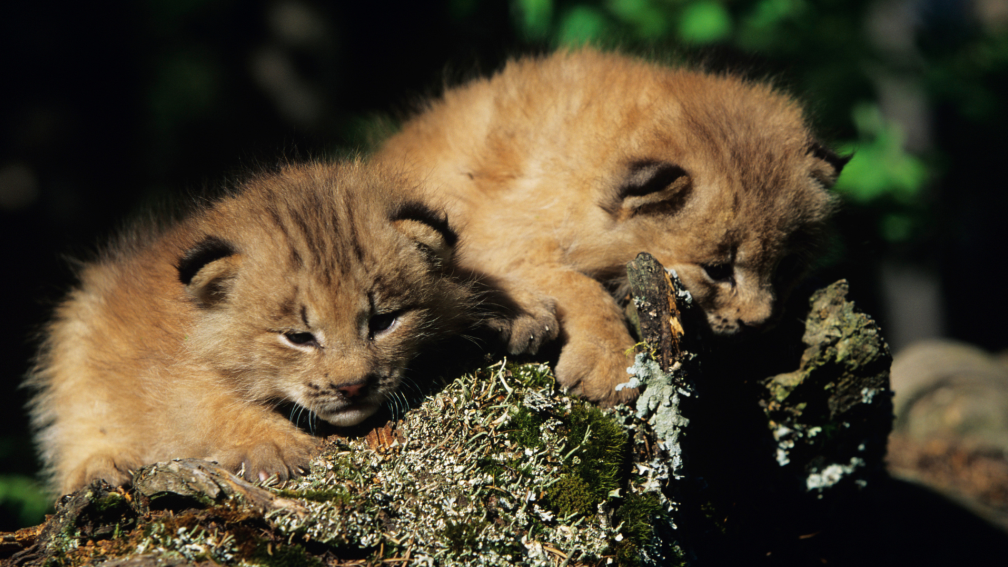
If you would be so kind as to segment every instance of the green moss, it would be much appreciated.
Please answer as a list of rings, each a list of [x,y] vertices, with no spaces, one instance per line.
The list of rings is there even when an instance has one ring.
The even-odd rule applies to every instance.
[[[486,522],[464,523],[466,522],[455,523],[449,521],[444,530],[444,534],[449,544],[450,549],[457,553],[463,553],[476,550],[480,534],[486,525]]]
[[[337,478],[347,480],[359,480],[361,476],[359,469],[354,464],[351,458],[347,454],[333,459],[331,462],[333,475]]]
[[[259,542],[251,559],[256,564],[268,567],[321,567],[323,563],[306,552],[301,546],[293,545],[272,544],[265,542]]]
[[[567,446],[571,448],[581,446],[569,459],[571,470],[591,486],[597,503],[603,502],[609,493],[620,486],[620,470],[623,464],[627,437],[620,426],[605,416],[597,407],[585,404],[575,404],[567,420],[569,429]]]
[[[526,386],[531,388],[544,389],[550,392],[555,388],[555,378],[547,365],[543,364],[508,364],[507,369],[512,375],[516,379]]]
[[[658,494],[651,493],[639,494],[630,492],[626,497],[621,507],[616,511],[616,521],[623,524],[622,533],[632,541],[639,546],[647,545],[654,535],[652,526],[655,519],[662,509]]]
[[[598,504],[602,501],[596,497],[592,488],[586,481],[576,474],[569,473],[564,475],[561,479],[550,487],[547,492],[547,501],[549,506],[559,513],[560,517],[564,518],[573,514],[584,515],[590,515],[596,512]]]
[[[100,494],[92,500],[95,510],[100,514],[104,514],[108,513],[115,514],[127,509],[129,506],[128,502],[123,495],[117,492],[105,492]]]
[[[347,490],[340,488],[320,490],[307,490],[303,491],[293,490],[279,490],[278,494],[286,498],[294,498],[318,502],[331,502],[337,504],[346,504],[350,502],[350,496]]]
[[[547,491],[547,504],[563,518],[572,514],[590,515],[596,513],[598,505],[606,500],[610,492],[620,487],[620,472],[624,461],[627,438],[621,427],[603,414],[597,407],[575,402],[570,413],[562,418],[567,430],[565,446],[570,449],[564,463],[564,476]]]
[[[625,539],[619,542],[615,542],[610,550],[608,550],[607,555],[614,555],[616,559],[615,564],[619,567],[636,567],[640,565],[640,550],[637,544],[628,539]]]
[[[620,531],[624,537],[622,541],[613,543],[610,553],[616,556],[616,564],[620,566],[636,566],[640,564],[641,548],[651,542],[653,537],[653,521],[663,512],[659,497],[653,493],[639,494],[630,492],[614,515],[614,520],[617,525],[622,525]]]
[[[483,457],[477,460],[477,467],[483,472],[492,476],[494,480],[495,485],[500,482],[500,476],[506,472],[505,466],[493,459]]]
[[[513,441],[524,447],[535,448],[544,448],[544,443],[541,436],[540,427],[545,420],[539,415],[531,411],[527,408],[521,407],[516,413],[512,415],[510,426],[509,438]]]

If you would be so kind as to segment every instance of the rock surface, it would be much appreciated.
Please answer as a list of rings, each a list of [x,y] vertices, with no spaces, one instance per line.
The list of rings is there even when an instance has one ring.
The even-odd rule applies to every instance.
[[[992,355],[972,346],[947,340],[928,340],[909,346],[899,353],[894,361],[892,374],[896,420],[889,444],[888,469],[894,476],[927,486],[962,504],[1008,531],[1008,359]]]

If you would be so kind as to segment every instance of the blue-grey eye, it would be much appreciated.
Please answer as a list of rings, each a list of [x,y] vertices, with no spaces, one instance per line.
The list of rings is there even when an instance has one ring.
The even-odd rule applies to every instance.
[[[316,338],[311,332],[287,332],[283,335],[291,344],[302,346],[319,346]]]

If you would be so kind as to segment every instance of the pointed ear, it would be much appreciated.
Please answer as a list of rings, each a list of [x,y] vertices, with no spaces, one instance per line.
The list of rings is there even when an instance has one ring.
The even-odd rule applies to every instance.
[[[811,175],[828,187],[831,187],[836,181],[845,165],[852,159],[853,155],[842,156],[829,149],[816,140],[812,140],[809,144],[806,154],[812,156],[816,160],[812,168]]]
[[[434,210],[420,203],[412,202],[400,207],[392,217],[393,225],[402,233],[415,242],[434,264],[440,266],[445,266],[451,261],[458,238],[455,232],[450,228],[445,214]]]
[[[241,262],[241,257],[231,243],[217,237],[212,236],[206,238],[189,250],[179,261],[177,267],[180,281],[186,288],[187,295],[201,308],[212,308],[224,301],[231,290]]]
[[[614,200],[609,206],[604,208],[620,220],[651,210],[656,211],[674,212],[681,207],[689,193],[692,186],[691,178],[687,172],[675,164],[652,160],[645,160],[632,163],[620,183]]]

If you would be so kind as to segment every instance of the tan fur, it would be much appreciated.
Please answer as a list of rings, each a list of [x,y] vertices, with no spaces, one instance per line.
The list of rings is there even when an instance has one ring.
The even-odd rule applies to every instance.
[[[293,166],[249,181],[237,192],[155,235],[141,228],[80,271],[80,284],[57,309],[28,385],[35,390],[31,408],[42,456],[52,476],[53,488],[65,493],[99,477],[116,484],[128,481],[128,471],[145,464],[177,457],[210,458],[253,479],[293,474],[305,464],[316,441],[272,409],[280,402],[295,402],[335,425],[353,425],[371,414],[398,385],[406,364],[425,342],[468,325],[473,299],[471,285],[455,280],[452,263],[453,236],[441,213],[427,208],[417,196],[403,197],[408,181],[374,165],[352,163],[338,166],[318,165]]]
[[[505,288],[511,285],[555,298],[564,342],[555,372],[561,384],[594,400],[612,404],[621,397],[613,387],[627,380],[625,352],[633,343],[620,311],[604,285],[625,276],[625,264],[643,250],[652,253],[667,267],[674,268],[705,312],[712,331],[723,336],[766,326],[778,311],[782,298],[808,263],[808,255],[833,205],[828,190],[844,161],[815,143],[797,103],[769,86],[732,77],[670,68],[620,55],[587,49],[510,62],[499,74],[450,90],[413,119],[378,152],[384,157],[401,160],[440,191],[451,216],[461,222],[460,263],[497,277]]]

